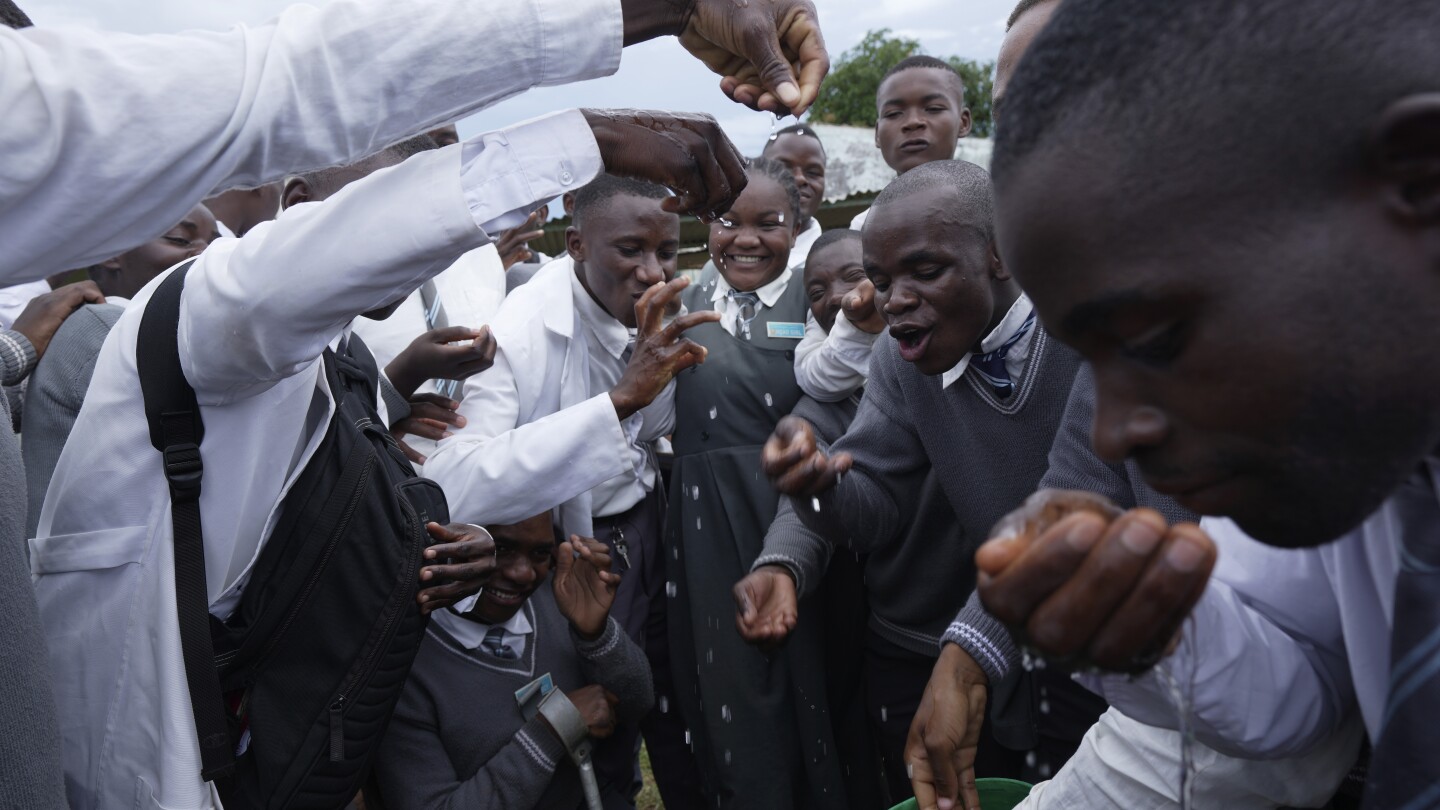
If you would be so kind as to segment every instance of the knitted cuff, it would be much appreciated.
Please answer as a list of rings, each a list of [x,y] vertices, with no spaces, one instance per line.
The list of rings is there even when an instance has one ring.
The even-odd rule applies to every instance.
[[[559,762],[567,756],[567,751],[564,743],[541,714],[537,714],[517,732],[516,739],[525,751],[538,765],[547,770],[554,771]]]
[[[996,683],[1021,664],[1021,654],[1008,630],[981,606],[977,595],[973,595],[942,637],[941,644],[953,643],[962,648],[983,670],[992,684]]]
[[[25,378],[34,367],[38,360],[36,349],[26,336],[13,330],[0,330],[0,384],[7,386],[16,385]]]
[[[796,594],[804,597],[806,579],[800,562],[792,557],[779,553],[763,554],[755,560],[750,569],[751,573],[763,566],[770,565],[781,566],[787,570],[796,584]]]
[[[593,640],[586,640],[578,634],[573,626],[570,627],[570,634],[576,650],[583,659],[596,660],[612,652],[621,642],[623,633],[615,619],[611,616],[606,618],[606,623],[599,637]]]

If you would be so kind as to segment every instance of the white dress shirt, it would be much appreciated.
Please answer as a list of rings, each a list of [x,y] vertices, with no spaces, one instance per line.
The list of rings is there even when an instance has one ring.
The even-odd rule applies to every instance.
[[[789,264],[790,269],[803,276],[804,267],[810,251],[822,233],[823,229],[818,220],[812,217],[809,224],[796,237],[790,253]]]
[[[996,327],[981,340],[981,353],[987,354],[998,349],[1022,327],[1033,311],[1033,305],[1027,295],[1022,293]],[[1004,356],[1006,370],[1012,381],[1019,382],[1026,364],[1037,326],[1032,326],[1029,334],[1018,341]],[[942,374],[942,387],[947,388],[960,379],[968,367],[974,352],[967,352],[956,365]]]
[[[1440,457],[1427,458],[1432,480],[1417,475],[1404,484],[1357,528],[1335,542],[1315,548],[1281,549],[1250,540],[1231,520],[1207,519],[1202,523],[1221,551],[1210,585],[1187,622],[1179,649],[1162,663],[1184,681],[1192,678],[1196,735],[1213,748],[1243,756],[1271,757],[1294,756],[1327,739],[1357,703],[1372,741],[1379,737],[1388,690],[1395,585],[1403,536],[1440,537]],[[1176,714],[1156,673],[1141,677],[1107,676],[1084,679],[1114,705],[1145,723],[1174,727]]]
[[[733,288],[721,273],[717,272],[714,281],[714,289],[710,297],[714,310],[721,313],[720,326],[733,336],[740,336],[740,306],[729,294]],[[758,295],[760,304],[756,311],[757,318],[765,309],[772,308],[782,297],[795,273],[792,269],[786,268],[778,277],[753,291]],[[807,314],[807,322],[813,318]]]
[[[623,22],[619,0],[518,0],[477,5],[446,0],[339,0],[319,8],[295,4],[265,26],[145,36],[62,27],[0,28],[0,156],[0,283],[12,284],[94,264],[125,252],[179,221],[195,201],[233,187],[253,187],[302,171],[352,162],[411,135],[457,119],[532,87],[564,84],[613,73],[619,64]]]
[[[466,649],[473,650],[481,648],[484,639],[493,627],[500,626],[504,632],[502,637],[504,645],[515,652],[517,657],[524,656],[533,627],[524,609],[517,610],[506,622],[496,625],[488,624],[467,618],[450,609],[437,611],[432,614],[432,620],[440,625]]]
[[[445,489],[453,519],[484,525],[512,524],[560,506],[560,524],[566,533],[593,536],[592,517],[635,504],[656,480],[653,457],[642,448],[673,429],[673,381],[652,404],[621,422],[608,393],[624,367],[619,358],[624,349],[619,321],[593,332],[581,311],[592,301],[576,280],[573,260],[566,255],[546,265],[529,282],[512,291],[492,323],[498,346],[494,367],[467,380],[460,410],[467,424],[439,444],[423,471]]]
[[[218,239],[194,262],[180,302],[180,364],[198,399],[207,431],[200,450],[207,469],[200,504],[205,531],[206,573],[212,612],[224,618],[232,611],[263,541],[272,531],[283,498],[322,440],[335,406],[322,371],[321,355],[356,315],[398,301],[498,230],[521,223],[535,203],[587,182],[602,168],[598,148],[581,114],[572,110],[421,155],[357,181],[324,202],[296,205],[238,239]],[[212,787],[199,779],[199,752],[185,678],[176,614],[168,488],[150,441],[135,364],[136,332],[158,278],[139,293],[102,346],[84,406],[57,465],[30,551],[37,600],[50,644],[70,803],[80,810],[121,806],[199,808],[219,806]],[[495,80],[523,87],[527,76]]]
[[[795,370],[797,382],[804,393],[821,402],[842,401],[866,384],[872,348],[881,333],[868,333],[855,326],[842,310],[836,314],[834,324],[828,335],[813,317],[807,318],[805,336],[795,351]]]
[[[7,330],[11,328],[15,320],[34,298],[47,293],[51,291],[50,285],[45,280],[39,280],[0,289],[0,330]]]

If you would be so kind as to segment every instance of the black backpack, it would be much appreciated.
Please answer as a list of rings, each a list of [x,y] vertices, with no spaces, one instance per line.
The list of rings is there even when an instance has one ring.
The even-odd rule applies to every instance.
[[[449,522],[445,498],[437,485],[416,475],[376,411],[377,375],[374,359],[354,335],[343,352],[324,352],[324,374],[338,407],[321,443],[284,499],[277,525],[257,558],[234,614],[224,623],[209,614],[199,507],[202,467],[199,449],[204,429],[194,392],[181,372],[177,344],[178,307],[188,264],[178,268],[154,291],[139,329],[136,356],[152,443],[162,453],[172,501],[177,604],[186,674],[201,749],[203,778],[216,784],[226,808],[344,808],[362,784],[422,640],[427,622],[416,601],[423,550],[430,544],[426,521]]]

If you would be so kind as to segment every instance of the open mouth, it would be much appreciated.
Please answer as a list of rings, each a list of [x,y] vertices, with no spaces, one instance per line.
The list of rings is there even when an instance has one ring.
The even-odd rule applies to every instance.
[[[498,588],[487,585],[484,591],[485,597],[494,604],[509,607],[517,606],[524,602],[527,597],[527,593]]]
[[[912,325],[891,326],[890,333],[897,341],[902,359],[908,362],[914,363],[925,355],[933,329]]]
[[[726,254],[725,258],[728,263],[741,267],[752,268],[758,267],[766,262],[773,257],[765,256]]]

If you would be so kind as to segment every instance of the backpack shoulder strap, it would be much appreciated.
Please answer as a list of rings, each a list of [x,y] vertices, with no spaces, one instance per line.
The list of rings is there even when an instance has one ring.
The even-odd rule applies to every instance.
[[[170,490],[176,584],[175,593],[184,665],[201,752],[203,780],[208,781],[228,775],[234,766],[233,750],[224,711],[224,704],[213,654],[199,498],[204,471],[199,448],[205,430],[195,392],[185,379],[178,353],[178,324],[181,293],[193,259],[174,269],[155,291],[146,306],[137,335],[136,363],[152,445],[162,454],[163,468]]]

